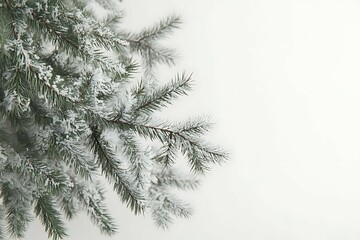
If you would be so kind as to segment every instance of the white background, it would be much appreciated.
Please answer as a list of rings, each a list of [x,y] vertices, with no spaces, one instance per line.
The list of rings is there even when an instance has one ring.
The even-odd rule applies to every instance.
[[[219,1],[195,0],[124,0],[124,9],[128,16],[123,20],[130,29],[137,29],[150,25],[170,13],[177,12],[183,17],[184,25],[166,43],[177,48],[181,56],[176,68],[172,68],[169,74],[185,70],[194,73],[196,84],[191,95],[179,101],[170,117],[210,114],[217,124],[209,137],[214,142],[224,146],[231,152],[231,159],[222,167],[214,167],[199,190],[183,195],[194,205],[195,213],[192,218],[185,220],[177,219],[170,229],[165,231],[156,228],[150,217],[134,216],[120,203],[114,194],[109,193],[110,208],[119,225],[119,233],[111,239],[136,240],[177,240],[298,239],[360,239],[360,67],[360,2],[356,0],[226,0]],[[94,240],[105,239],[85,216],[69,222],[69,240],[82,239]],[[26,239],[42,240],[47,238],[39,224],[35,223],[30,226]]]

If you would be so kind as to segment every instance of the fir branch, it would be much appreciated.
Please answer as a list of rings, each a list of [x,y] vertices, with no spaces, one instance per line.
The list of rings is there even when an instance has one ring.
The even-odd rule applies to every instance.
[[[154,158],[156,161],[162,164],[166,167],[168,167],[174,163],[177,155],[177,149],[172,140],[170,135],[170,137],[169,142],[165,143],[164,144],[161,148],[158,153]]]
[[[53,120],[51,116],[50,110],[42,103],[45,102],[37,97],[33,97],[35,98],[30,99],[30,107],[32,111],[34,118],[35,122],[39,124],[41,126],[45,126],[50,124]]]
[[[116,158],[116,157],[108,145],[105,141],[101,136],[101,132],[97,126],[92,126],[91,129],[92,133],[89,137],[90,147],[93,152],[97,157],[97,163],[101,168],[103,174],[110,180],[114,180],[114,189],[119,195],[124,203],[126,203],[129,208],[134,211],[135,214],[142,213],[144,209],[143,203],[144,197],[135,189],[131,187],[130,180],[124,170],[120,168],[120,164]]]
[[[125,58],[124,60],[123,58],[123,63],[125,71],[125,73],[121,75],[121,80],[124,81],[124,79],[129,79],[133,78],[133,75],[139,72],[140,65],[133,59],[131,58]]]
[[[56,89],[43,79],[42,75],[43,69],[42,71],[43,66],[32,59],[32,56],[27,53],[23,53],[20,47],[20,51],[16,54],[21,54],[22,58],[27,58],[26,63],[19,66],[15,71],[13,76],[6,86],[8,90],[14,90],[29,98],[34,99],[38,97],[35,93],[47,96],[47,99],[51,100],[57,107],[67,109],[65,108],[74,107],[73,105],[76,101],[67,96],[59,93]],[[13,57],[16,58],[16,56]]]
[[[170,104],[172,100],[181,95],[186,95],[190,89],[191,85],[191,75],[187,76],[184,72],[182,75],[178,75],[169,83],[164,86],[157,89],[145,95],[138,95],[139,97],[133,109],[133,112],[138,113],[142,113],[149,114],[160,109],[160,108]]]
[[[154,43],[140,43],[136,48],[137,52],[142,56],[148,70],[146,71],[151,71],[152,68],[158,63],[166,64],[166,65],[170,66],[175,65],[175,61],[178,57],[178,56],[175,51],[171,49],[166,47],[162,47]],[[129,45],[132,46],[132,44]]]
[[[163,201],[163,205],[164,209],[168,211],[174,215],[178,217],[187,218],[191,216],[193,211],[191,207],[187,204],[181,201],[177,198],[171,194],[166,194]]]
[[[105,27],[111,28],[116,26],[116,25],[120,23],[123,17],[122,15],[113,14],[113,15],[108,16],[104,21],[104,23],[103,23]]]
[[[3,205],[0,204],[0,238],[1,240],[5,239],[5,231],[4,222],[5,210],[3,206]]]
[[[200,142],[199,140],[191,139],[179,134],[178,137],[178,142],[181,152],[188,158],[190,165],[192,171],[203,174],[210,169],[209,167],[209,163],[213,163],[220,164],[225,161],[228,157],[227,153],[226,153],[215,147],[212,147]]]
[[[142,61],[144,65],[146,75],[150,74],[154,66],[158,63],[162,63],[171,66],[175,64],[175,61],[178,56],[175,51],[169,48],[163,47],[159,45],[156,43],[140,42],[134,41],[130,39],[129,41],[128,39],[130,50],[130,51],[138,54],[142,57]]]
[[[9,183],[1,183],[1,197],[3,200],[3,205],[6,211],[6,221],[8,225],[7,229],[11,236],[19,238],[23,238],[28,224],[32,219],[30,212],[32,199],[22,188],[16,188]]]
[[[32,11],[31,18],[28,18],[29,23],[34,27],[32,28],[41,32],[39,33],[49,39],[50,39],[68,52],[72,50],[73,53],[77,54],[79,53],[78,49],[80,48],[80,44],[75,36],[70,34],[68,30],[70,30],[66,26],[71,26],[76,23],[74,22],[71,24],[63,15],[56,21],[48,21],[52,18],[49,12],[41,11]]]
[[[164,143],[168,142],[172,134],[176,134],[178,133],[166,127],[161,125],[155,126],[138,123],[133,122],[129,122],[119,119],[120,120],[116,119],[114,120],[108,120],[108,123],[112,124],[114,126],[119,128],[120,130],[131,131],[145,138],[152,140],[159,140],[163,143]]]
[[[151,159],[144,153],[140,150],[139,144],[132,135],[128,134],[129,135],[121,135],[121,139],[124,141],[123,146],[124,148],[123,152],[129,157],[129,161],[130,165],[129,170],[135,178],[134,184],[141,189],[147,191],[150,184],[151,164],[152,159]]]
[[[1,85],[3,84],[0,83],[0,103],[3,102],[4,98],[5,100],[5,94],[4,89]]]
[[[182,190],[186,190],[190,189],[192,190],[196,189],[199,185],[200,184],[200,180],[196,178],[192,175],[186,175],[179,172],[172,168],[167,168],[156,174],[158,181],[155,183],[162,186],[173,186],[177,188]]]
[[[70,97],[60,93],[56,88],[55,90],[54,86],[51,86],[49,82],[44,81],[41,76],[41,69],[38,67],[32,64],[29,69],[29,70],[34,74],[33,77],[29,77],[29,80],[31,80],[33,84],[32,83],[33,88],[39,92],[43,95],[47,96],[47,99],[51,101],[55,106],[63,110],[76,109],[75,104],[79,103],[78,102],[78,101]],[[56,77],[52,75],[52,79]]]
[[[54,146],[56,153],[54,153],[58,158],[63,160],[67,165],[73,169],[75,173],[86,179],[90,179],[97,168],[96,168],[93,156],[92,155],[85,146],[83,146],[76,142],[72,141],[65,137],[61,139],[58,135],[58,139]]]
[[[63,172],[62,169],[48,166],[44,160],[44,156],[38,153],[39,151],[35,149],[29,150],[26,153],[27,156],[23,156],[19,155],[23,161],[25,166],[23,166],[17,169],[24,178],[30,176],[33,182],[40,186],[39,188],[50,193],[55,194],[60,194],[67,191],[70,185],[70,183],[68,179]]]
[[[141,55],[145,64],[148,73],[150,73],[153,66],[157,63],[163,63],[169,65],[174,65],[177,57],[176,53],[171,49],[159,46],[155,41],[165,37],[175,29],[178,28],[181,22],[180,17],[176,15],[171,15],[152,27],[147,29],[142,30],[140,33],[136,34],[122,33],[127,37],[127,41],[130,43],[130,47],[131,51],[135,52]]]
[[[79,200],[76,198],[74,198],[75,191],[73,191],[74,187],[71,191],[68,191],[68,194],[60,198],[60,205],[61,209],[64,213],[66,218],[69,220],[73,219],[77,214],[79,211],[80,210],[78,206],[79,204]]]
[[[153,220],[154,220],[156,226],[161,228],[163,229],[167,229],[172,222],[173,224],[173,219],[168,211],[165,210],[161,204],[158,204],[157,208],[153,208],[151,212]]]
[[[64,54],[64,59],[59,59],[59,50],[54,49],[50,54],[49,56],[49,53],[42,53],[39,48],[39,51],[35,53],[40,56],[43,60],[43,63],[48,66],[51,66],[53,75],[55,76],[58,75],[62,77],[65,81],[67,83],[69,83],[75,79],[77,79],[81,77],[81,75],[79,71],[79,67],[75,62],[69,55],[65,55],[65,53],[61,53]]]
[[[203,141],[194,136],[182,133],[179,131],[172,129],[171,130],[171,126],[160,126],[162,125],[155,126],[138,123],[130,123],[125,121],[121,119],[116,119],[110,120],[104,119],[109,123],[116,126],[116,125],[122,130],[133,131],[143,137],[153,140],[157,139],[166,144],[172,143],[174,140],[177,147],[178,146],[184,155],[188,158],[191,168],[194,172],[203,173],[209,169],[209,163],[215,163],[219,164],[223,162],[228,157],[226,153],[215,147],[201,143]]]
[[[168,144],[175,141],[176,146],[178,146],[183,154],[188,158],[192,171],[203,174],[209,170],[209,163],[215,163],[220,164],[228,158],[227,154],[219,149],[202,143],[201,144],[202,140],[198,139],[194,136],[190,136],[169,128],[169,126],[154,126],[137,123],[129,123],[120,119],[109,121],[109,122],[119,125],[120,129],[125,130],[129,130],[133,131],[143,137],[148,138],[152,140],[158,139],[163,143]],[[169,139],[174,138],[174,140]]]
[[[181,18],[177,15],[173,14],[162,20],[158,23],[149,28],[142,30],[140,33],[132,35],[131,39],[133,39],[137,42],[148,41],[158,40],[158,39],[166,37],[167,35],[171,33],[176,29],[180,27],[181,22]]]
[[[180,18],[174,15],[136,34],[121,33],[113,28],[114,24],[108,19],[107,23],[99,23],[84,10],[86,2],[65,0],[29,1],[5,0],[0,7],[0,113],[0,181],[5,219],[10,235],[22,238],[28,222],[32,220],[29,211],[34,206],[36,215],[41,219],[50,238],[60,239],[66,236],[57,203],[67,219],[71,219],[81,210],[85,210],[94,223],[105,233],[112,234],[116,228],[103,203],[104,193],[97,183],[98,168],[107,179],[124,204],[137,214],[150,210],[158,226],[167,227],[174,217],[188,217],[192,210],[187,205],[169,193],[173,189],[192,189],[198,186],[198,181],[192,174],[184,175],[174,170],[172,165],[181,154],[185,155],[194,173],[203,173],[214,163],[221,163],[228,156],[217,148],[205,143],[199,137],[208,131],[210,125],[207,119],[197,118],[177,124],[160,121],[156,122],[152,117],[153,113],[171,104],[173,100],[189,91],[191,84],[191,75],[179,74],[170,83],[151,89],[155,84],[154,65],[161,63],[174,65],[176,55],[174,51],[159,44],[158,40],[166,36],[179,26]],[[141,74],[141,81],[133,90],[129,89],[134,74]],[[116,133],[122,146],[116,146],[111,141]],[[120,14],[110,8],[113,18],[117,20]],[[134,57],[139,58],[140,65],[133,61]],[[88,81],[95,73],[102,73]]]
[[[124,54],[125,50],[125,46],[127,43],[127,41],[122,39],[120,35],[116,34],[113,32],[108,28],[99,23],[97,23],[91,35],[92,36],[93,36],[95,41],[98,46],[110,51],[114,49],[117,53]]]
[[[3,128],[0,128],[0,141],[1,141],[6,144],[9,145],[14,145],[15,140],[12,134],[11,134],[7,131],[5,130],[3,125],[0,126]]]
[[[190,217],[193,211],[189,205],[184,203],[171,194],[163,190],[153,191],[151,195],[152,199],[148,207],[151,209],[152,216],[157,226],[162,228],[167,229],[173,220],[173,216],[181,217],[186,218]]]
[[[31,125],[31,120],[29,117],[27,112],[23,110],[21,104],[17,104],[11,109],[5,113],[6,121],[3,126],[7,126],[7,132],[3,132],[4,136],[7,134],[11,134],[13,135],[3,139],[7,144],[11,144],[14,148],[15,151],[22,152],[26,151],[26,149],[33,147],[33,142],[29,133],[29,129]]]
[[[14,130],[15,130],[15,134],[17,133],[22,134],[25,136],[31,123],[31,120],[28,115],[26,110],[21,104],[15,104],[12,109],[9,110],[6,114],[8,121],[11,125]],[[20,103],[21,100],[19,98],[19,103]],[[22,139],[25,140],[25,138]]]
[[[142,79],[130,90],[132,98],[137,98],[137,97],[142,95],[146,93],[144,82],[144,79]]]
[[[51,237],[55,240],[62,239],[67,236],[65,229],[64,223],[61,219],[61,215],[55,207],[55,203],[53,199],[48,195],[46,194],[42,194],[37,200],[35,207],[35,213],[37,217],[39,217],[47,232],[48,232],[48,237],[50,238]]]
[[[207,116],[203,117],[199,117],[192,119],[186,120],[185,122],[178,124],[176,124],[176,128],[179,133],[184,135],[191,136],[198,135],[196,136],[202,135],[207,132],[208,132],[212,125],[212,123],[210,123],[210,118]]]
[[[93,44],[100,44],[97,46],[93,46],[96,48],[92,48],[93,53],[90,53],[82,43],[81,40],[80,35],[75,35],[74,30],[69,28],[65,28],[63,25],[71,26],[72,27],[77,24],[81,23],[82,20],[76,17],[76,13],[70,12],[64,14],[59,16],[60,21],[57,22],[51,21],[51,24],[46,20],[51,19],[50,13],[43,13],[33,12],[32,16],[35,21],[35,25],[39,25],[35,28],[42,29],[47,29],[46,36],[51,38],[62,49],[77,56],[81,56],[85,61],[94,63],[98,66],[105,70],[112,71],[116,71],[120,63],[116,66],[110,66],[108,63],[114,61],[103,53],[100,47],[104,47],[105,49],[112,50],[123,51],[121,46],[122,40],[108,36],[107,39],[105,36],[98,33],[94,35],[97,38],[93,40]]]
[[[115,233],[117,228],[114,223],[112,218],[109,214],[103,203],[102,204],[104,192],[99,186],[94,189],[89,189],[83,186],[82,185],[82,189],[78,191],[79,198],[85,207],[88,215],[90,216],[92,221],[100,228],[101,232],[106,234],[111,235]]]

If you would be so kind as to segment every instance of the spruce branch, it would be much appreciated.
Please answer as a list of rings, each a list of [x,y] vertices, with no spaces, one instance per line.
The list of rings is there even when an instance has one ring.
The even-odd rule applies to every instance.
[[[193,211],[189,205],[181,201],[171,194],[162,189],[159,191],[155,191],[151,193],[151,199],[152,197],[151,204],[152,216],[157,226],[162,228],[166,230],[173,221],[173,216],[179,217],[186,218],[190,217]]]
[[[134,211],[134,214],[143,213],[144,207],[142,202],[144,198],[139,191],[131,186],[130,181],[131,181],[123,169],[120,168],[120,164],[116,158],[116,157],[108,145],[105,141],[101,136],[101,132],[96,125],[91,126],[92,133],[89,138],[90,143],[90,147],[95,155],[97,156],[97,163],[100,167],[102,172],[109,180],[114,182],[114,189],[119,195],[124,203],[126,203],[129,208]]]
[[[167,194],[164,199],[163,207],[168,211],[175,216],[185,218],[187,218],[191,216],[193,212],[192,208],[187,204],[183,202],[171,194]]]
[[[216,147],[213,147],[207,144],[201,143],[203,140],[198,139],[194,136],[190,136],[179,131],[172,129],[168,126],[163,126],[159,125],[157,126],[149,125],[138,123],[129,123],[125,121],[121,120],[109,121],[112,123],[118,124],[121,130],[127,129],[133,131],[143,137],[153,140],[157,139],[166,144],[170,144],[175,140],[176,145],[181,151],[188,159],[191,167],[191,170],[197,173],[204,173],[209,170],[208,164],[213,163],[220,164],[228,158],[227,154]]]
[[[152,165],[151,163],[152,159],[141,151],[139,144],[133,136],[129,134],[128,135],[122,134],[121,138],[124,142],[123,150],[124,154],[129,157],[130,166],[128,170],[131,172],[134,177],[134,184],[141,189],[147,191],[148,186],[150,181],[150,177]]]
[[[86,148],[87,147],[83,146],[76,142],[66,138],[66,136],[64,140],[61,136],[62,139],[57,141],[54,155],[63,160],[67,165],[73,169],[75,173],[86,179],[91,179],[92,175],[96,170],[95,162],[93,158]]]
[[[142,43],[137,45],[135,49],[137,50],[137,51],[143,58],[147,67],[147,71],[151,71],[151,70],[157,63],[164,64],[168,65],[169,66],[175,65],[175,61],[178,57],[178,56],[175,51],[171,49],[166,47],[162,47],[156,44],[152,43]]]
[[[156,175],[158,180],[157,184],[160,185],[169,187],[173,186],[179,189],[184,190],[188,190],[188,189],[192,190],[196,189],[199,185],[200,184],[200,180],[191,175],[186,175],[177,171],[173,168],[167,168],[165,169],[164,169]]]
[[[9,183],[1,183],[1,197],[3,200],[3,205],[5,209],[6,213],[7,230],[11,236],[19,238],[24,238],[26,228],[28,224],[32,219],[30,212],[32,199],[25,191],[23,188],[16,188]]]
[[[1,240],[5,239],[5,230],[4,223],[5,219],[4,218],[5,214],[5,210],[3,206],[3,205],[0,204],[0,238]]]
[[[24,60],[26,64],[22,64],[17,68],[12,76],[11,81],[8,81],[6,85],[7,89],[11,91],[16,91],[27,97],[33,99],[38,97],[35,94],[35,93],[43,95],[48,96],[48,99],[52,101],[55,104],[53,105],[61,108],[65,108],[73,105],[76,101],[67,96],[61,94],[52,86],[50,84],[47,78],[44,73],[44,65],[33,60],[34,56],[32,56],[28,53],[23,53],[23,46],[14,46],[17,47],[17,53],[15,47],[14,51],[17,57],[20,53],[20,57],[27,60]],[[72,104],[67,104],[70,102]]]
[[[160,108],[165,106],[171,103],[173,99],[177,98],[179,96],[187,94],[191,87],[191,80],[192,82],[191,74],[187,76],[184,72],[183,74],[177,76],[169,83],[164,86],[157,89],[145,95],[139,95],[137,102],[133,108],[133,112],[138,113],[142,113],[149,114],[160,109]]]
[[[78,206],[79,206],[79,200],[76,198],[74,198],[75,191],[73,190],[74,188],[72,188],[72,190],[67,192],[69,193],[61,197],[60,198],[60,205],[61,209],[65,215],[66,218],[70,220],[72,219],[77,215],[80,210]]]
[[[210,169],[209,167],[209,163],[213,163],[220,164],[225,161],[228,157],[226,153],[216,147],[213,147],[205,144],[196,139],[191,139],[180,134],[178,136],[178,141],[179,147],[182,153],[186,156],[189,161],[192,172],[203,174]]]
[[[158,23],[149,28],[143,29],[140,33],[131,35],[131,39],[132,39],[137,42],[148,41],[146,42],[157,40],[165,37],[174,31],[174,30],[179,28],[181,23],[182,23],[181,20],[180,16],[174,14],[165,18]]]
[[[40,187],[43,183],[44,185],[43,187],[47,189],[47,191],[53,194],[61,194],[62,192],[66,192],[68,189],[70,184],[68,179],[61,170],[51,170],[45,168],[47,167],[40,168],[34,164],[28,165],[31,166],[33,173],[33,177],[36,178],[36,182]]]
[[[27,132],[30,125],[31,121],[27,113],[27,110],[25,106],[23,99],[19,98],[17,99],[19,104],[14,105],[13,108],[8,110],[5,114],[6,118],[7,117],[8,121],[14,130],[17,137],[23,135],[22,141],[29,137],[25,137],[28,135]],[[22,101],[24,105],[21,104]],[[19,135],[16,133],[21,134]]]
[[[103,23],[98,21],[86,6],[86,1],[55,0],[35,1],[4,0],[0,5],[0,190],[0,214],[7,226],[10,237],[23,238],[28,223],[32,220],[31,210],[41,220],[49,236],[55,239],[63,239],[66,233],[61,214],[70,220],[80,211],[84,211],[103,233],[111,235],[117,229],[104,203],[105,192],[98,183],[101,175],[106,178],[123,203],[136,214],[148,212],[153,215],[156,226],[167,227],[175,217],[189,217],[192,211],[190,207],[172,194],[173,189],[187,190],[196,188],[200,184],[194,173],[204,173],[214,163],[221,163],[228,157],[224,152],[201,139],[211,125],[206,117],[197,118],[178,123],[169,122],[154,118],[155,113],[170,105],[179,96],[186,95],[191,88],[192,81],[191,74],[178,74],[168,84],[156,85],[154,69],[157,64],[174,65],[176,54],[172,49],[164,47],[159,40],[166,37],[181,24],[180,17],[172,15],[156,24],[137,33],[126,33],[114,28],[122,15],[104,0],[99,4],[106,8],[111,14]],[[186,157],[192,171],[189,175],[178,172],[175,163],[181,154]],[[0,218],[0,240],[2,230]]]
[[[33,85],[37,91],[44,95],[52,102],[54,106],[58,107],[60,109],[65,110],[72,109],[76,109],[75,105],[78,101],[70,97],[60,93],[57,89],[50,85],[49,82],[43,81],[43,80],[40,75],[40,71],[34,66],[33,65],[30,69],[32,70],[35,75],[32,79],[33,81]]]
[[[159,140],[165,144],[170,144],[175,141],[176,145],[187,158],[188,158],[192,171],[203,174],[209,170],[209,164],[212,163],[220,164],[228,158],[228,154],[220,149],[204,143],[204,141],[193,135],[189,134],[191,127],[187,126],[181,130],[177,130],[171,125],[162,124],[156,126],[133,122],[128,122],[120,118],[109,119],[98,116],[99,122],[103,123],[105,127],[114,127],[120,130],[131,131],[145,138],[149,138],[151,140]],[[201,127],[198,126],[195,133],[206,129],[206,124]],[[187,133],[186,129],[190,129]],[[95,116],[97,115],[92,112]]]
[[[50,111],[46,105],[45,107],[44,101],[43,101],[37,97],[33,97],[35,98],[30,99],[30,103],[29,105],[32,111],[31,111],[33,114],[35,122],[39,124],[40,126],[44,126],[48,125],[52,123],[52,119]]]
[[[173,218],[172,218],[170,213],[163,208],[163,205],[159,204],[158,204],[157,208],[153,208],[151,214],[156,226],[161,228],[163,229],[167,229],[172,222],[173,224]]]
[[[139,54],[142,58],[142,62],[143,60],[146,75],[153,77],[152,74],[153,75],[152,71],[156,64],[165,64],[169,66],[171,66],[175,65],[175,61],[178,57],[178,56],[175,51],[169,48],[160,46],[156,43],[140,42],[134,41],[130,39],[131,40],[127,40],[129,43],[130,51]]]
[[[162,63],[170,66],[175,64],[175,60],[177,57],[177,55],[172,49],[160,46],[156,42],[158,39],[167,37],[173,30],[179,28],[181,21],[179,16],[173,14],[153,26],[154,27],[144,29],[139,33],[135,34],[123,33],[127,38],[127,40],[130,44],[131,51],[135,52],[141,55],[146,66],[146,71],[149,75],[151,72],[153,67],[158,63]]]
[[[96,224],[100,228],[101,232],[106,234],[111,235],[115,233],[117,228],[114,223],[112,218],[109,214],[103,203],[103,199],[104,191],[98,186],[91,189],[84,186],[81,186],[77,193],[82,204],[85,206],[87,213],[91,218],[92,222]]]
[[[205,116],[203,117],[199,117],[187,120],[182,123],[177,124],[175,125],[178,132],[185,135],[185,134],[189,136],[197,135],[197,136],[205,134],[207,132],[208,132],[212,125],[212,123],[210,123],[210,118],[209,116]]]
[[[54,200],[49,195],[45,194],[43,194],[36,200],[35,211],[36,216],[39,217],[47,232],[48,232],[48,237],[50,238],[51,237],[55,240],[62,239],[67,236],[65,229],[64,223],[61,219],[61,215],[56,208]]]
[[[166,167],[168,167],[172,165],[175,161],[177,153],[177,149],[178,150],[174,144],[170,136],[169,142],[165,143],[164,144],[161,148],[158,153],[154,158],[156,161],[161,163]]]
[[[78,24],[80,25],[83,19],[77,17],[77,12],[65,12],[61,15],[58,16],[59,20],[50,23],[45,19],[49,19],[49,13],[43,13],[33,12],[32,16],[34,20],[32,23],[36,25],[38,29],[46,29],[45,35],[57,44],[61,48],[65,49],[70,54],[75,54],[76,56],[80,56],[86,61],[93,61],[97,66],[110,71],[118,71],[120,63],[108,64],[114,61],[113,59],[108,57],[101,48],[109,50],[115,50],[119,52],[123,52],[123,46],[126,42],[112,35],[106,36],[104,32],[111,34],[111,30],[106,32],[107,28],[99,29],[91,35],[96,38],[91,42],[95,45],[90,48],[84,44],[81,35],[74,34],[72,27]],[[69,26],[69,29],[63,26]],[[89,21],[93,21],[91,18]]]

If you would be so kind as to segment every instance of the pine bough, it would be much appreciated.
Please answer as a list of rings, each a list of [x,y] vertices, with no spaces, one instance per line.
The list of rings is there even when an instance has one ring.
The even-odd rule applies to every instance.
[[[104,234],[113,234],[117,229],[104,204],[104,191],[100,180],[103,175],[123,202],[136,214],[150,213],[158,226],[167,227],[174,217],[189,217],[192,209],[174,195],[172,189],[192,189],[198,186],[197,173],[205,173],[211,163],[221,163],[227,155],[217,148],[205,144],[200,138],[209,128],[208,118],[199,118],[180,123],[172,123],[157,119],[153,115],[179,96],[188,94],[192,82],[191,75],[179,74],[164,86],[155,81],[154,66],[160,63],[172,65],[176,56],[172,50],[160,46],[157,41],[179,27],[180,18],[172,15],[152,27],[135,34],[119,30],[118,23],[121,16],[118,11],[119,3],[104,0],[98,3],[107,14],[101,21],[94,16],[86,1],[52,0],[3,0],[0,4],[0,183],[1,192],[0,217],[0,240],[8,236],[23,238],[27,225],[35,217],[39,218],[48,234],[52,239],[63,239],[66,235],[63,217],[71,219],[80,211],[85,211]],[[174,165],[177,158],[182,155],[188,159],[191,173],[181,173]],[[142,71],[141,82],[135,79]]]

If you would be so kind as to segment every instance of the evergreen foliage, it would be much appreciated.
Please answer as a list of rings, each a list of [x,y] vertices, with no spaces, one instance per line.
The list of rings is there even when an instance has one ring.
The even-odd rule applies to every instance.
[[[173,189],[195,189],[199,182],[196,175],[205,173],[211,163],[220,163],[226,159],[226,154],[217,148],[204,143],[201,137],[210,127],[208,118],[198,118],[179,123],[173,123],[155,118],[154,114],[170,104],[179,96],[186,95],[192,86],[191,74],[179,74],[164,86],[156,82],[154,67],[158,64],[173,65],[176,55],[173,50],[161,46],[157,41],[179,27],[180,21],[179,16],[173,15],[138,33],[130,33],[120,30],[119,25],[121,4],[110,0],[97,2],[108,15],[100,20],[90,9],[86,0],[1,0],[0,5],[0,185],[1,189],[0,218],[0,239],[10,236],[22,238],[30,221],[39,218],[48,234],[52,239],[63,239],[66,235],[65,219],[72,219],[79,211],[85,211],[104,234],[114,234],[116,227],[104,203],[104,190],[100,183],[103,175],[122,201],[136,214],[151,213],[157,226],[167,227],[174,217],[187,217],[191,215],[191,207],[174,196]],[[186,156],[191,169],[190,173],[182,173],[173,165],[180,155]]]

